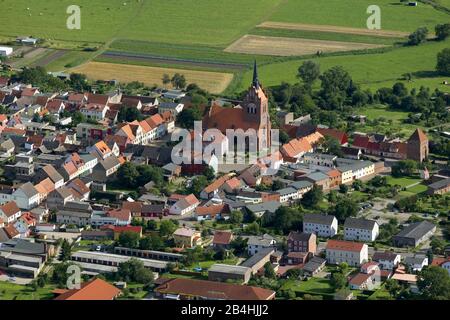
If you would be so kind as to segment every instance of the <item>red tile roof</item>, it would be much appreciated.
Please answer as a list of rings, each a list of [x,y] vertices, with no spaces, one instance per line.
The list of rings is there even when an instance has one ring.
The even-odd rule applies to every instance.
[[[225,245],[227,245],[231,242],[233,234],[229,231],[217,231],[214,233],[213,244]]]
[[[54,299],[57,300],[112,300],[116,298],[121,292],[119,289],[105,281],[98,278],[91,281],[82,284],[80,289],[64,290],[66,291],[58,290],[56,293],[64,292]]]
[[[359,252],[363,249],[364,245],[364,243],[355,242],[338,240],[328,240],[326,248],[327,250],[332,249],[330,250],[348,251]]]
[[[0,210],[8,217],[12,216],[17,213],[21,211],[20,210],[16,203],[17,202],[11,201],[0,206]]]
[[[225,283],[212,281],[188,279],[177,278],[169,280],[154,290],[160,293],[185,295],[210,299],[239,300],[270,300],[275,298],[275,291],[270,290],[257,287]]]

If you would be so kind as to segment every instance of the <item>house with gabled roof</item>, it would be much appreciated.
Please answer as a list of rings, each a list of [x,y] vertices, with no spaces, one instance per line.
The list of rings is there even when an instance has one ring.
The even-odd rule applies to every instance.
[[[315,233],[317,236],[322,237],[330,238],[336,235],[338,231],[338,222],[335,216],[330,215],[316,214],[305,214],[303,221],[303,231],[309,233]]]
[[[15,201],[10,201],[6,203],[5,203],[0,206],[0,217],[3,221],[5,224],[11,223],[15,221],[21,216],[22,212],[18,206],[17,205]]]
[[[379,232],[379,226],[377,222],[373,220],[371,220],[360,218],[354,218],[350,217],[345,220],[344,227],[344,239],[352,241],[354,240],[359,241],[371,242],[375,241],[378,236]]]
[[[175,215],[184,215],[192,213],[197,207],[200,203],[200,201],[196,198],[194,194],[189,194],[191,195],[184,196],[171,206],[169,210],[169,213]]]
[[[337,240],[328,240],[326,247],[326,258],[328,263],[333,264],[340,264],[344,262],[351,266],[360,266],[364,263],[368,261],[368,248],[367,244],[356,242]]]
[[[89,281],[81,284],[80,289],[57,289],[52,292],[58,296],[53,300],[114,300],[120,296],[121,292],[118,288],[99,278],[94,279]]]

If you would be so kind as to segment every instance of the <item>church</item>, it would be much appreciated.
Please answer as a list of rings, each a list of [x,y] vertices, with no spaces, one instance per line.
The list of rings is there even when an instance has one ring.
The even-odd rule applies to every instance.
[[[215,128],[218,129],[225,135],[227,129],[237,130],[241,128],[244,132],[250,129],[254,129],[257,134],[257,151],[267,150],[271,145],[271,125],[269,113],[268,99],[259,81],[257,67],[255,60],[254,66],[252,83],[243,100],[240,104],[234,107],[223,107],[214,102],[209,111],[205,116],[203,120],[203,130]]]

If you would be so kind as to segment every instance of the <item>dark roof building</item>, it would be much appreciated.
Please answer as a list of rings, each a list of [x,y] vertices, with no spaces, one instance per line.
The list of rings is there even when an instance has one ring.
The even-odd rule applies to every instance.
[[[398,247],[402,247],[406,246],[415,247],[428,239],[433,235],[436,230],[436,226],[428,221],[423,221],[421,222],[413,223],[406,227],[397,234],[393,238],[394,245]]]

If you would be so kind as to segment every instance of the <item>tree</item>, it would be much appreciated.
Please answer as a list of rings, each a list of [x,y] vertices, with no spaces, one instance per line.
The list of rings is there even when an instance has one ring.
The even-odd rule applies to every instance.
[[[391,297],[396,298],[399,294],[401,290],[401,286],[399,284],[397,280],[393,279],[387,279],[385,283],[385,287],[386,289],[389,293]]]
[[[72,265],[76,265],[76,264],[69,262],[62,262],[64,263],[59,263],[54,265],[52,275],[52,282],[56,283],[57,285],[61,287],[65,287],[67,283],[68,278],[71,274],[67,272],[68,267]]]
[[[257,235],[260,233],[260,227],[259,225],[256,221],[249,224],[244,228],[244,232],[248,234]]]
[[[413,175],[417,169],[417,164],[415,161],[411,160],[402,160],[395,163],[392,168],[392,174],[394,177],[409,176]]]
[[[348,94],[352,91],[351,88],[353,88],[353,83],[351,77],[348,72],[344,70],[341,66],[336,66],[326,71],[319,77],[321,81],[321,88],[320,95],[323,100],[322,106],[327,109],[333,109],[342,108],[344,102]]]
[[[349,188],[348,186],[344,184],[340,184],[339,187],[339,192],[345,194],[348,192]]]
[[[267,214],[263,216],[263,223],[264,227],[270,227],[276,230],[280,230],[284,233],[288,233],[290,231],[294,229],[300,229],[303,219],[303,215],[297,209],[285,206],[281,206],[272,214]]]
[[[310,90],[314,82],[319,78],[320,74],[320,68],[319,64],[313,61],[305,61],[298,69],[298,73],[297,77],[302,79],[305,84],[305,87],[309,90]]]
[[[338,290],[344,287],[345,287],[347,281],[343,273],[339,272],[335,272],[331,274],[330,282],[331,286],[336,290]]]
[[[265,277],[273,279],[276,278],[276,274],[273,267],[271,262],[269,261],[270,262],[266,262],[264,266],[264,275]]]
[[[240,255],[244,253],[246,251],[248,239],[245,239],[240,236],[237,237],[231,241],[230,246],[233,250],[235,254],[236,255]]]
[[[139,246],[139,242],[140,238],[139,234],[134,232],[128,231],[124,231],[119,235],[118,242],[120,246],[128,248],[138,248]]]
[[[446,48],[437,54],[437,63],[436,68],[437,72],[438,72],[443,75],[450,75],[450,48]]]
[[[430,266],[425,268],[418,274],[418,278],[417,285],[421,294],[423,298],[431,300],[450,300],[450,277],[448,272],[444,269],[437,266]]]
[[[172,220],[163,220],[160,225],[159,232],[162,237],[168,236],[172,234],[175,230],[177,226],[176,226]]]
[[[154,279],[153,272],[149,269],[145,268],[143,262],[135,258],[131,258],[131,259],[125,262],[119,264],[117,274],[119,279],[129,282],[135,282],[140,283],[146,285],[152,284]]]
[[[170,82],[171,84],[171,79],[169,75],[167,74],[163,74],[162,81],[164,87],[166,87]]]
[[[197,121],[201,120],[202,117],[200,111],[198,107],[190,107],[192,108],[183,109],[177,116],[176,121],[177,125],[183,128],[189,129],[193,129],[194,127],[194,122]]]
[[[90,90],[90,86],[88,84],[86,75],[83,74],[73,73],[71,75],[70,73],[70,78],[69,83],[71,87],[74,91],[81,92],[88,91]]]
[[[408,40],[409,38],[408,44],[411,45],[418,45],[426,40],[428,33],[428,29],[425,27],[421,27],[409,35]]]
[[[189,189],[190,192],[198,196],[201,192],[209,183],[206,177],[204,176],[198,176],[194,178],[193,177],[192,183]]]
[[[350,198],[346,197],[344,198],[340,198],[332,210],[332,212],[336,217],[339,221],[345,221],[346,218],[356,216],[356,215],[358,211],[358,204],[353,200]]]
[[[152,231],[157,229],[157,224],[155,220],[148,220],[147,222],[146,229],[148,230],[152,230]]]
[[[230,214],[230,217],[229,221],[234,224],[241,224],[243,221],[243,213],[241,211],[237,210],[233,210]]]
[[[118,181],[119,181],[124,185],[128,187],[129,186],[136,186],[136,181],[139,176],[139,172],[138,172],[135,164],[131,162],[127,162],[119,168],[117,173]]]
[[[177,73],[172,77],[171,82],[173,86],[174,87],[178,89],[182,89],[186,87],[186,80],[184,76],[184,75]]]
[[[439,24],[435,26],[435,30],[436,38],[438,41],[442,41],[446,39],[450,34],[450,23],[445,23],[447,24]]]
[[[68,241],[67,239],[63,239],[63,241],[61,245],[61,259],[62,261],[66,261],[70,260],[71,255],[72,251],[72,247]]]
[[[341,148],[340,142],[335,138],[333,137],[327,136],[323,139],[322,140],[322,147],[327,153],[335,155],[339,157],[343,157],[343,152]]]
[[[154,234],[150,234],[149,236],[142,238],[139,242],[139,248],[143,250],[161,250],[165,247],[163,239],[158,235]]]
[[[323,197],[323,192],[321,188],[315,184],[314,184],[313,188],[304,194],[303,199],[302,197],[301,203],[305,206],[311,208],[315,207],[322,201]]]

